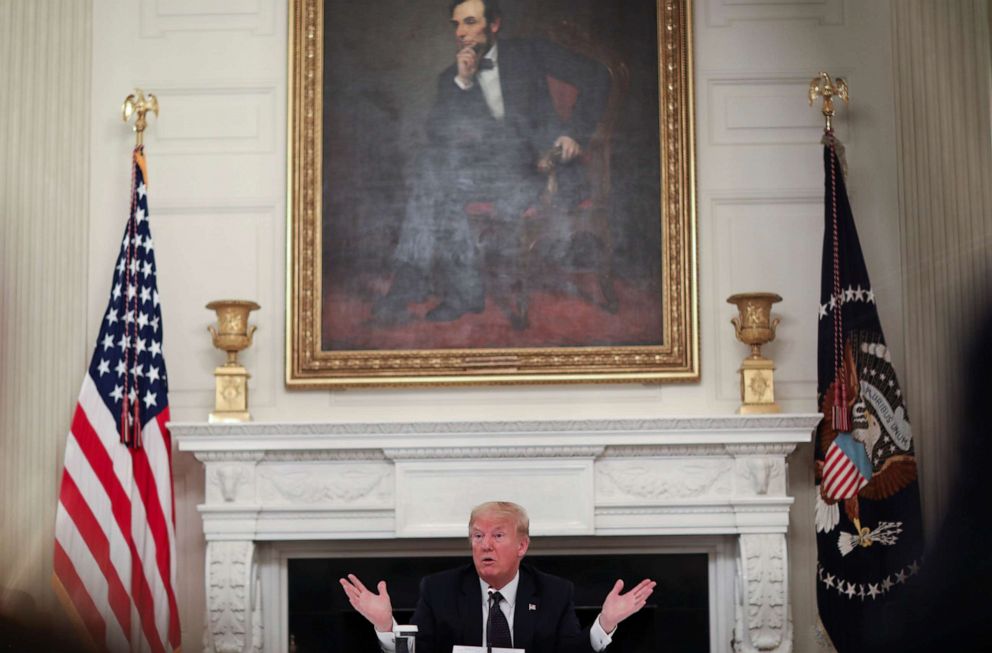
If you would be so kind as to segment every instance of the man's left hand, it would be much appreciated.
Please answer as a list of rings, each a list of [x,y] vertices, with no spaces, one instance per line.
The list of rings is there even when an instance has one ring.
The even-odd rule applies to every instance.
[[[625,594],[621,594],[624,584],[622,580],[618,580],[604,602],[599,618],[601,626],[606,633],[612,633],[619,623],[640,610],[645,604],[647,599],[653,592],[657,582],[649,579],[645,579]]]
[[[561,148],[561,163],[567,163],[573,159],[581,153],[581,148],[577,141],[570,137],[565,135],[563,135],[557,138],[553,146]]]

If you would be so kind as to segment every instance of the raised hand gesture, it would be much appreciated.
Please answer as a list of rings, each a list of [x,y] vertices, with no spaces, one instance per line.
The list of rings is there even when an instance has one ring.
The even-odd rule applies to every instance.
[[[370,622],[372,623],[377,631],[388,632],[393,629],[393,620],[391,604],[385,581],[380,581],[377,586],[378,593],[373,592],[365,587],[363,583],[353,574],[348,574],[348,578],[341,578],[339,582],[344,590],[352,606]]]
[[[645,604],[647,599],[653,592],[657,582],[649,579],[645,579],[625,594],[621,594],[624,584],[622,580],[617,580],[613,588],[605,599],[600,616],[600,624],[606,633],[611,633],[619,623],[640,610]]]

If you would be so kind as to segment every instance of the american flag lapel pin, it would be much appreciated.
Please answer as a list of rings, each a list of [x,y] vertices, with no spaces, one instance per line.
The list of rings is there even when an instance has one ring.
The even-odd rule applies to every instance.
[[[528,605],[528,610],[531,611],[536,611],[537,607],[536,604],[531,603],[529,604]]]

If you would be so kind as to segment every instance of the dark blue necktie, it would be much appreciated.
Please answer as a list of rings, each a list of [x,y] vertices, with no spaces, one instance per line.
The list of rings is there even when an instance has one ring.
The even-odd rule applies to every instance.
[[[492,647],[508,648],[512,648],[512,640],[509,626],[506,618],[499,606],[503,598],[499,591],[491,591],[487,632],[487,644]]]

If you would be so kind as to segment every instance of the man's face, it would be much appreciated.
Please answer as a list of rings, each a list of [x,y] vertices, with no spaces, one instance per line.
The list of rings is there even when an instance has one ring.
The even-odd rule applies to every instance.
[[[500,589],[513,579],[529,546],[529,537],[518,535],[514,519],[501,515],[483,514],[476,518],[470,529],[470,538],[474,564],[478,574],[485,582],[496,589]]]
[[[500,20],[496,19],[490,25],[485,18],[485,5],[483,0],[467,0],[453,8],[451,22],[454,31],[458,50],[462,50],[466,47],[472,47],[480,57],[486,53],[492,45],[500,26]]]

